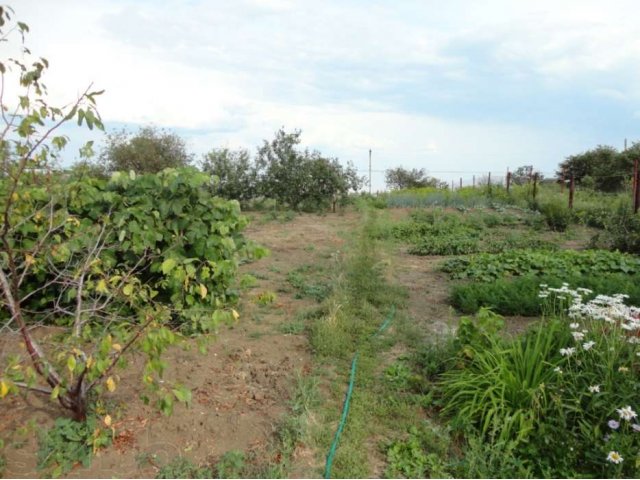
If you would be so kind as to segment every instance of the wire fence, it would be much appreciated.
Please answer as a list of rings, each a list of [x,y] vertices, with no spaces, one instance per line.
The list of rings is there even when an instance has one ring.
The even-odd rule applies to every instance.
[[[531,199],[535,202],[542,184],[546,183],[559,184],[560,193],[566,193],[568,208],[573,209],[578,184],[577,175],[567,171],[542,172],[532,170],[523,175],[519,172],[517,176],[508,170],[500,174],[490,171],[436,170],[427,172],[430,176],[443,175],[450,177],[454,175],[458,176],[440,184],[447,187],[440,189],[452,192],[464,189],[479,187],[486,189],[490,195],[492,187],[500,187],[505,189],[508,194],[514,186],[520,187],[524,185],[528,187]],[[618,193],[630,195],[634,213],[638,213],[640,206],[640,168],[636,159],[632,171],[622,170],[593,175],[588,175],[592,182],[596,182],[608,179],[618,179],[623,186],[622,192]],[[453,200],[441,192],[433,191],[430,202],[438,202],[438,194],[444,203]],[[375,170],[357,170],[370,174],[370,181],[372,173],[385,174],[390,170]],[[582,175],[579,179],[584,179],[587,175]],[[382,192],[376,191],[377,196]]]

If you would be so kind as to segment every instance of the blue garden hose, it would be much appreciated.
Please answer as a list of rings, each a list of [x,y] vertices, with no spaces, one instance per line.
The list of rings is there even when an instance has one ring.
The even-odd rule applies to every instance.
[[[351,365],[349,384],[345,398],[342,411],[341,419],[335,434],[334,439],[327,457],[325,468],[325,479],[331,479],[331,470],[334,458],[342,432],[346,423],[352,395],[355,381],[355,377],[357,366],[357,361],[359,356],[359,352],[356,352],[353,358]],[[391,322],[395,314],[395,305],[393,305],[387,317],[380,327],[372,337],[374,338],[385,330]]]

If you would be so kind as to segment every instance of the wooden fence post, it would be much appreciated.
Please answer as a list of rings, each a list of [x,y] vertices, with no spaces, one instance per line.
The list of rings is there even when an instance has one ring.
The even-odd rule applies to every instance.
[[[507,169],[506,180],[506,190],[508,194],[510,191],[511,176],[511,172],[508,170]]]
[[[535,202],[537,194],[537,186],[538,178],[538,174],[537,172],[533,174],[533,186],[532,193],[533,201]]]
[[[574,193],[575,188],[574,181],[574,177],[573,172],[570,176],[569,195],[569,209],[573,209]]]

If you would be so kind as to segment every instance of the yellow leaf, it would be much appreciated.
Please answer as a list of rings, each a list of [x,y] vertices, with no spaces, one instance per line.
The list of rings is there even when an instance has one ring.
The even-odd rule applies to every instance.
[[[109,392],[114,392],[116,389],[116,384],[112,377],[109,377],[106,381],[106,386]]]
[[[86,364],[86,368],[89,369],[95,364],[94,360],[91,356],[87,358]]]
[[[25,257],[25,262],[28,266],[31,265],[35,263],[35,260],[33,256],[29,254],[26,254]]]
[[[52,391],[50,395],[51,400],[55,400],[59,397],[61,388],[60,387],[58,384]]]
[[[11,197],[12,201],[17,201],[19,198],[19,196],[17,192],[14,192]]]
[[[70,355],[67,360],[67,367],[71,373],[72,372],[73,372],[76,366],[76,360],[74,356],[72,355]]]
[[[104,279],[100,279],[97,284],[96,287],[96,291],[100,293],[108,293],[107,284],[105,280]]]
[[[108,427],[110,427],[112,424],[112,420],[111,416],[107,414],[104,418],[103,420],[105,425]]]
[[[121,345],[117,343],[113,343],[115,344],[112,344],[112,348],[116,351],[120,352],[122,349]]]
[[[9,390],[9,385],[4,381],[0,381],[0,399],[5,397],[8,394]]]
[[[201,297],[202,298],[204,299],[206,297],[207,293],[207,288],[203,284],[199,284],[199,290]]]
[[[133,292],[133,288],[134,288],[132,284],[128,284],[124,286],[122,291],[125,296],[130,296]]]
[[[232,315],[234,319],[234,320],[238,320],[240,316],[238,312],[234,309],[232,309]]]

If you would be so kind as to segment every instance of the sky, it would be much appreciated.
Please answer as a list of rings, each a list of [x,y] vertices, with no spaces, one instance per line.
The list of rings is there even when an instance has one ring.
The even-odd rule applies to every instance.
[[[51,67],[45,79],[52,104],[68,103],[90,83],[106,92],[99,98],[98,109],[108,131],[124,128],[134,132],[144,124],[169,129],[182,136],[197,159],[213,147],[246,148],[253,151],[280,128],[302,130],[302,145],[353,164],[366,175],[371,148],[374,190],[384,188],[384,170],[399,166],[425,169],[430,175],[467,184],[475,176],[491,171],[496,178],[524,164],[549,173],[567,156],[604,144],[620,148],[640,139],[640,6],[636,1],[543,0],[533,1],[493,0],[404,1],[346,0],[317,2],[286,0],[179,1],[123,0],[21,0],[12,4],[16,17],[31,26],[27,44],[36,55],[48,58]],[[74,139],[64,161],[71,162],[77,157],[77,146],[85,139],[101,140],[101,135],[68,126],[64,132]]]

